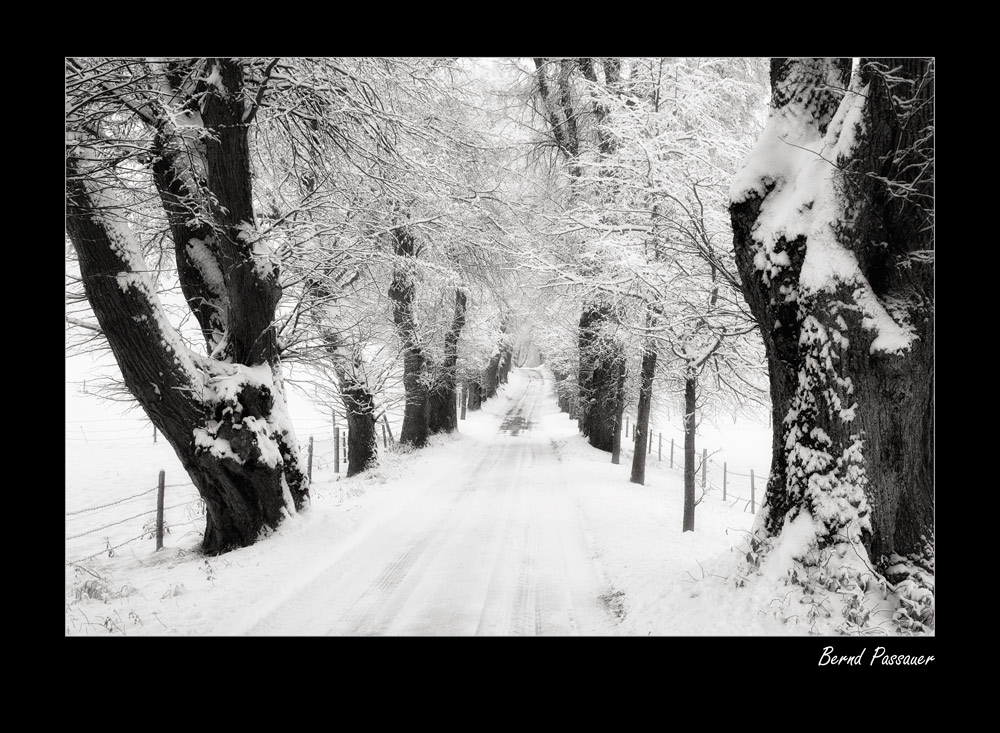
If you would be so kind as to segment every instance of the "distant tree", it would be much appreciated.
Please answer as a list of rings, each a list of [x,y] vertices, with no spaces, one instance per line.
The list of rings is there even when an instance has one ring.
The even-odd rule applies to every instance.
[[[733,185],[731,209],[738,265],[747,299],[759,323],[769,359],[773,420],[772,461],[765,502],[755,527],[760,538],[779,537],[788,530],[796,533],[796,558],[814,576],[833,552],[861,561],[861,573],[870,561],[905,594],[926,583],[934,558],[933,391],[934,282],[933,278],[934,60],[925,58],[862,58],[852,67],[852,59],[773,59],[771,63],[771,110],[767,126],[753,154]],[[903,619],[912,626],[928,621],[927,606]]]
[[[624,58],[620,59],[576,59],[581,76],[573,90],[577,138],[582,141],[571,181],[572,195],[555,218],[558,228],[550,232],[548,269],[554,281],[570,285],[583,294],[579,335],[579,382],[594,388],[582,391],[584,411],[598,405],[620,431],[621,413],[609,410],[637,399],[631,481],[644,483],[655,382],[685,395],[685,530],[694,526],[697,416],[708,404],[757,402],[763,398],[763,354],[751,312],[744,306],[730,246],[731,230],[727,207],[729,182],[751,146],[762,110],[765,70],[761,61],[735,58]],[[613,463],[617,461],[620,439],[609,432]],[[561,367],[556,378],[571,371]]]
[[[584,171],[583,159],[590,151],[588,142],[592,143],[598,156],[606,155],[613,149],[613,139],[600,128],[607,110],[580,95],[579,80],[583,76],[593,84],[604,84],[616,94],[620,86],[620,68],[616,59],[567,58],[557,59],[534,58],[536,91],[540,114],[545,121],[548,135],[565,160],[569,178],[569,199],[571,205],[589,193],[580,181]],[[617,462],[620,447],[621,419],[624,407],[625,353],[616,338],[615,320],[617,309],[601,291],[593,291],[584,297],[579,321],[578,344],[579,367],[576,371],[579,392],[578,417],[581,432],[592,446],[612,453],[613,462]],[[575,258],[577,270],[584,276],[599,275],[606,264],[598,251],[588,250],[585,240]],[[590,113],[597,117],[597,126],[585,137],[583,122]],[[598,202],[603,194],[596,192]]]

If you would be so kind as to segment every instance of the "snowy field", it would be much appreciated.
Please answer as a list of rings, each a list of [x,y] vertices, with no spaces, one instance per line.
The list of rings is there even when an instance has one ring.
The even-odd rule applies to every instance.
[[[696,532],[682,533],[683,490],[679,444],[673,470],[653,450],[644,487],[628,482],[632,451],[624,450],[621,465],[611,465],[609,455],[589,447],[565,414],[559,412],[546,374],[543,393],[521,431],[500,430],[524,397],[532,370],[515,370],[497,397],[460,424],[460,435],[434,437],[426,450],[405,454],[382,450],[380,468],[349,480],[334,472],[329,419],[296,395],[290,408],[303,446],[314,436],[312,506],[254,546],[209,559],[195,553],[203,523],[201,503],[166,442],[153,442],[151,425],[136,411],[129,413],[82,390],[81,378],[66,380],[66,635],[239,635],[312,633],[306,619],[301,628],[268,625],[268,617],[283,603],[311,607],[306,589],[344,557],[365,557],[364,543],[386,527],[430,521],[431,491],[449,491],[500,442],[532,441],[530,464],[510,490],[519,490],[522,503],[545,491],[549,502],[562,502],[578,511],[588,556],[566,570],[569,575],[592,563],[597,580],[593,592],[610,624],[582,626],[583,604],[550,605],[551,624],[529,628],[509,618],[478,626],[481,634],[764,635],[808,633],[815,625],[785,622],[747,609],[763,600],[748,591],[737,590],[730,574],[747,547],[740,541],[753,524],[745,486],[731,476],[727,500],[722,499],[721,478],[710,465],[708,490],[696,510]],[[700,440],[710,451],[728,446],[712,459],[721,466],[724,454],[735,471],[767,470],[767,426],[736,425],[729,435],[723,423]],[[423,628],[404,612],[381,626],[362,623],[321,633],[425,635],[466,635],[478,632],[459,623]],[[165,518],[169,531],[159,552],[154,552],[155,488],[159,469],[166,470]],[[544,529],[537,539],[539,575],[552,570],[546,554],[566,554],[553,540],[549,551]],[[422,596],[421,564],[401,582],[408,598]],[[544,601],[542,586],[530,585],[537,609]],[[511,521],[534,527],[533,520],[520,516]],[[444,543],[434,552],[446,559],[450,552]],[[428,574],[453,572],[427,564]]]

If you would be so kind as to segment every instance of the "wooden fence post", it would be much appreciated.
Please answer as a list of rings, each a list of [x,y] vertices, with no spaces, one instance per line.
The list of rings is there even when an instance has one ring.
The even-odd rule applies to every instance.
[[[670,468],[673,468],[674,462],[674,440],[675,439],[671,438],[670,455]]]
[[[702,474],[702,488],[704,489],[706,485],[707,471],[707,449],[703,449]]]
[[[468,383],[463,381],[462,387],[460,399],[461,399],[461,406],[460,419],[465,421],[466,417],[467,406],[468,390]]]
[[[724,462],[723,483],[723,500],[726,501],[727,489],[727,464],[728,463]]]
[[[386,427],[383,423],[382,427],[383,443],[383,447],[388,450],[388,439],[386,431]]]
[[[313,454],[314,440],[312,435],[309,438],[308,456],[307,469],[307,473],[310,484],[311,484],[312,472]]]
[[[165,483],[165,470],[159,470],[158,483],[156,525],[156,550],[162,549],[163,544],[163,523],[164,505]]]
[[[750,472],[751,484],[751,514],[755,513],[755,483],[754,472],[752,468]]]
[[[651,430],[649,433],[649,437],[648,454],[652,454],[652,448],[653,436]]]
[[[658,461],[662,461],[662,432],[658,434]]]
[[[154,424],[153,429],[153,443],[156,444],[157,442],[157,430]]]
[[[390,443],[394,443],[394,437],[392,433],[391,427],[388,422],[386,414],[384,412],[383,417],[383,427],[387,430]]]
[[[349,430],[344,430],[343,451],[343,461],[346,469],[349,467],[348,462],[349,450],[348,452]]]
[[[334,429],[334,445],[335,449],[334,454],[334,469],[335,473],[339,473],[340,469],[340,428],[335,426]]]

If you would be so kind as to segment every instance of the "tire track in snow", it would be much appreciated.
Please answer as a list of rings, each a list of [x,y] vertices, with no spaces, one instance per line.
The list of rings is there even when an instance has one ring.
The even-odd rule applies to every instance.
[[[488,473],[499,463],[503,456],[503,446],[499,444],[491,447],[465,479],[446,513],[438,518],[433,525],[425,529],[389,563],[348,610],[341,625],[347,627],[346,633],[353,635],[377,635],[385,632],[397,615],[421,579],[418,575],[411,574],[417,564],[427,565],[443,550],[448,533],[443,531],[456,511],[470,493],[475,493],[481,475]],[[437,552],[426,558],[422,557],[435,540],[439,546]]]
[[[482,605],[482,609],[475,631],[475,635],[492,635],[509,633],[511,622],[511,605],[507,598],[510,594],[511,556],[516,549],[516,544],[511,541],[516,514],[513,510],[518,496],[518,486],[523,467],[524,453],[523,449],[518,451],[516,457],[517,463],[512,475],[512,481],[504,490],[503,515],[504,519],[503,528],[498,537],[497,549]]]
[[[251,633],[323,633],[352,635],[419,634],[424,635],[457,634],[527,635],[536,634],[614,633],[598,597],[607,590],[588,544],[575,494],[566,484],[558,453],[547,434],[537,429],[547,383],[539,373],[525,369],[523,388],[510,406],[494,442],[457,456],[449,469],[434,472],[432,480],[418,480],[412,495],[399,509],[378,515],[357,539],[282,601],[274,600],[268,616],[260,617]]]
[[[427,481],[447,480],[448,473],[458,471],[473,476],[495,464],[501,456],[503,446],[493,445],[484,452],[461,457],[449,472],[436,473],[415,489],[411,498],[381,515],[347,541],[346,546],[335,551],[326,565],[289,581],[296,590],[272,599],[249,611],[235,626],[237,634],[250,635],[312,633],[298,630],[326,626],[324,633],[347,633],[340,622],[360,598],[349,592],[363,582],[375,567],[391,564],[401,555],[405,555],[407,547],[395,557],[382,559],[381,549],[376,547],[373,554],[373,545],[386,531],[408,523],[410,516],[419,514],[428,496],[433,495],[434,487],[428,487]],[[377,577],[366,584],[378,583]],[[463,484],[458,493],[468,488]],[[410,545],[419,544],[419,539]]]

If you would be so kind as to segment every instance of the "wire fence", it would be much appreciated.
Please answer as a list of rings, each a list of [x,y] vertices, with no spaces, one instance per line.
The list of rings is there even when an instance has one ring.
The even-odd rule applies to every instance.
[[[183,499],[163,508],[162,525],[157,528],[157,521],[147,518],[158,513],[157,506],[122,517],[124,505],[145,500],[160,489],[159,485],[107,502],[65,512],[66,543],[87,539],[89,546],[82,542],[73,547],[84,553],[95,548],[94,540],[103,541],[104,547],[66,562],[70,566],[104,555],[111,557],[121,548],[144,539],[155,539],[163,533],[188,525],[205,524],[205,505],[192,482],[164,484],[162,488]],[[734,507],[744,502],[744,511],[755,512],[761,490],[766,485],[767,473],[750,469],[749,473],[733,470],[703,449],[696,461],[696,484],[702,491],[702,497],[714,492]],[[330,421],[314,418],[305,420],[307,430],[314,426],[323,437],[308,436],[308,448],[302,446],[303,453],[307,453],[307,471],[311,481],[314,468],[342,473],[348,470],[348,429],[337,426],[336,415]],[[157,434],[152,424],[131,418],[109,418],[91,420],[67,421],[67,441],[100,442],[144,440],[157,443]],[[683,441],[679,450],[674,439],[665,444],[662,431],[650,436],[647,448],[651,461],[646,464],[683,473]],[[382,425],[382,443],[387,448],[394,443],[391,428]],[[141,534],[125,537],[136,529],[129,523],[143,521]],[[634,439],[634,427],[626,424],[622,438],[628,438],[630,428]],[[114,424],[126,421],[133,425],[118,427]],[[623,446],[623,452],[632,453],[628,446]],[[90,437],[88,433],[95,435],[113,437]],[[683,431],[670,427],[683,435]]]
[[[150,489],[121,499],[103,504],[85,508],[74,511],[67,512],[65,516],[68,517],[95,511],[127,502],[147,495],[157,490],[159,486],[155,486]]]
[[[717,492],[721,499],[734,506],[745,503],[744,510],[755,513],[768,480],[769,472],[750,468],[748,473],[730,469],[727,461],[720,460],[703,449],[695,458],[695,484],[704,496]],[[683,474],[684,468],[683,443],[669,437],[665,443],[662,431],[650,430],[647,450],[647,466],[654,465],[663,470],[672,470]],[[635,426],[626,419],[622,432],[623,439],[635,436]],[[622,445],[623,453],[634,454],[634,446]],[[671,425],[667,427],[683,436],[684,431]]]
[[[144,539],[151,540],[182,527],[193,525],[205,526],[205,505],[193,483],[189,481],[170,483],[163,482],[162,488],[159,483],[149,488],[110,501],[65,511],[67,559],[72,555],[81,554],[65,561],[67,565],[74,565],[105,555],[112,557],[121,548]],[[333,436],[316,438],[310,436],[302,451],[307,463],[310,481],[314,468],[342,472],[347,471],[347,442],[350,432],[336,428]],[[157,504],[160,490],[182,500],[163,507],[161,516]],[[148,509],[137,511],[132,506],[145,501],[151,501]],[[142,527],[142,533],[133,534],[138,526]]]
[[[156,540],[158,519],[162,519],[162,526],[167,531],[203,520],[205,511],[201,496],[190,497],[196,491],[192,483],[184,483],[164,484],[163,489],[182,490],[178,492],[184,500],[162,507],[162,517],[156,503],[158,498],[150,495],[160,491],[159,486],[113,501],[65,513],[67,557],[73,551],[86,553],[103,542],[103,548],[66,561],[70,565],[92,559],[103,554],[114,556],[116,550],[145,538]],[[148,497],[152,502],[152,507],[135,513],[121,512],[120,507]],[[137,526],[143,527],[141,534],[125,537]],[[75,542],[87,538],[83,543]]]

